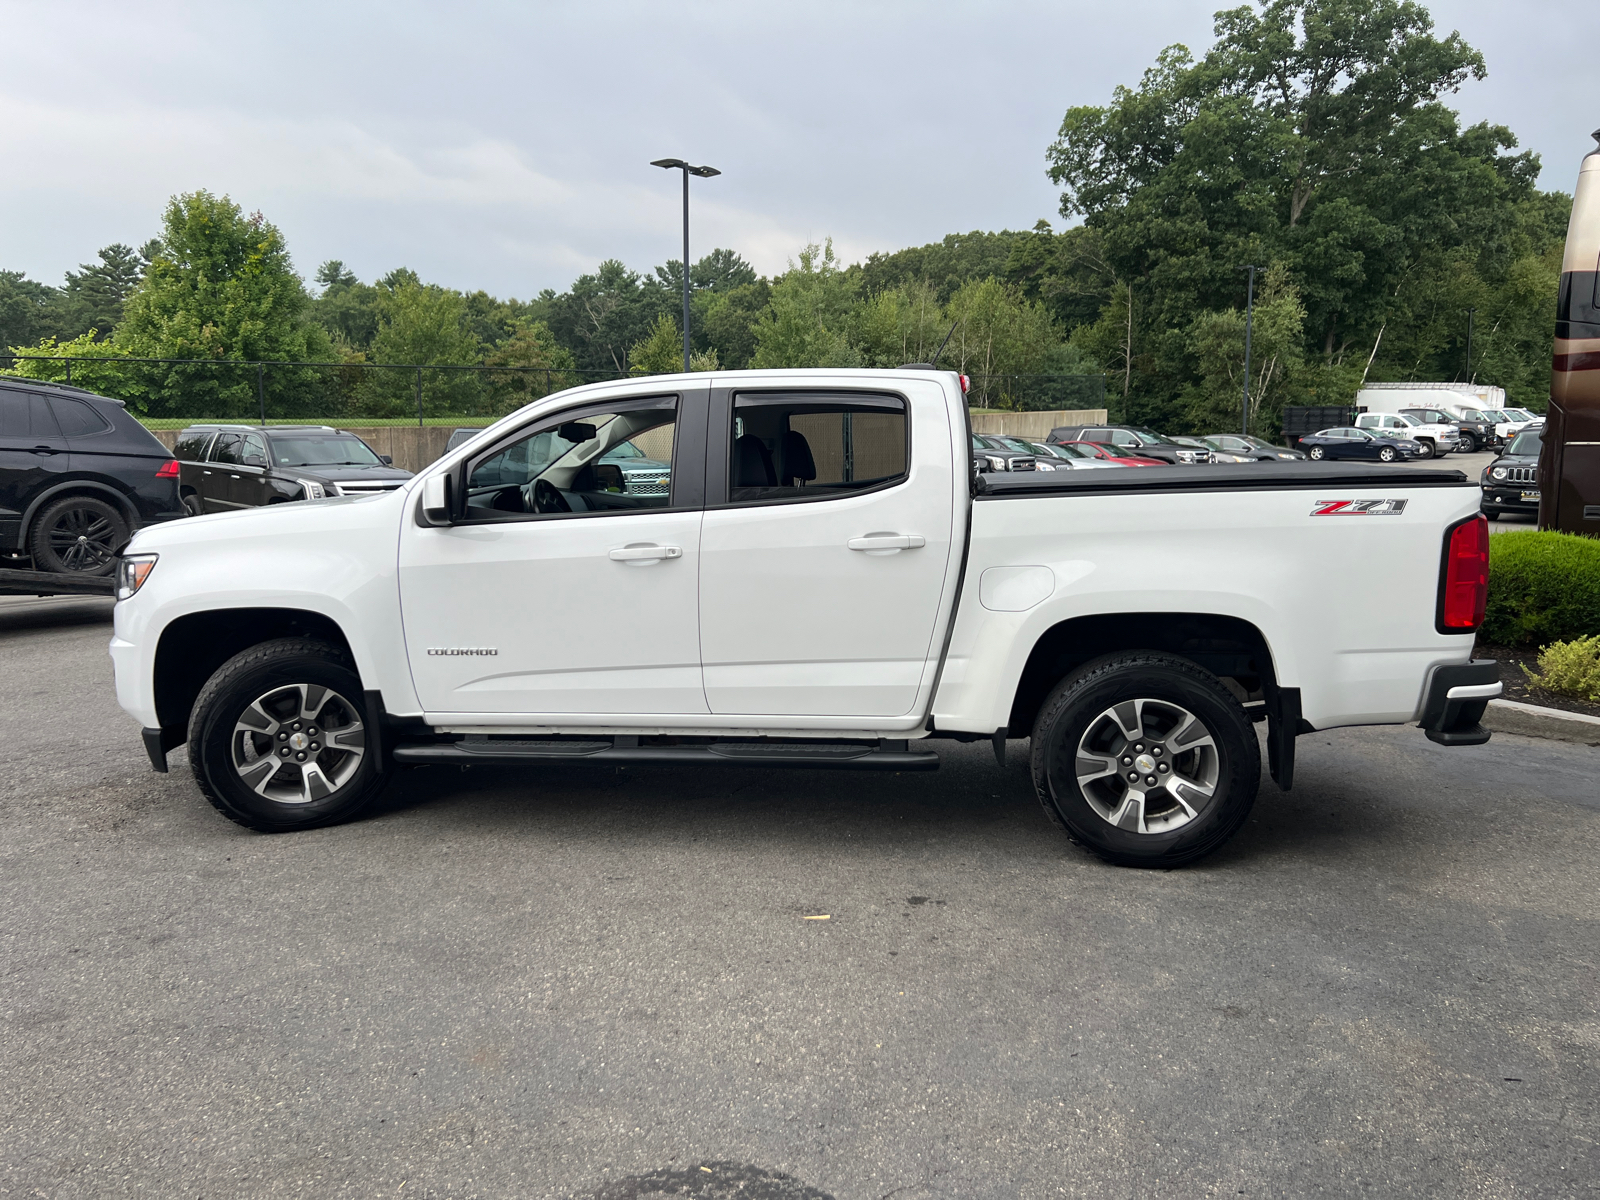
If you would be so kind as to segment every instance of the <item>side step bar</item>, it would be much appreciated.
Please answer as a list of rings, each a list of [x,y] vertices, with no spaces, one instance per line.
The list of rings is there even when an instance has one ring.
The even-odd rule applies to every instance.
[[[394,760],[402,764],[506,765],[539,762],[591,762],[628,765],[707,765],[889,771],[937,771],[941,760],[934,750],[910,750],[906,741],[882,740],[876,743],[852,742],[731,742],[696,745],[639,745],[636,737],[618,737],[613,739],[585,741],[490,739],[471,738],[447,743],[401,743],[393,749]]]

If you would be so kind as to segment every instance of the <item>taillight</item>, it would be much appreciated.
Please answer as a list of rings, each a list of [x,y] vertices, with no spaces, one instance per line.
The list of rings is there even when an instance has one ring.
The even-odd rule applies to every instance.
[[[155,474],[155,478],[177,478],[180,474],[180,466],[176,458],[168,461],[159,468]]]
[[[965,374],[959,374],[959,380],[961,388],[964,395],[970,391],[970,378]]]
[[[1440,632],[1457,633],[1475,630],[1483,621],[1487,596],[1489,557],[1488,523],[1484,516],[1478,514],[1452,527],[1446,535],[1437,625]]]

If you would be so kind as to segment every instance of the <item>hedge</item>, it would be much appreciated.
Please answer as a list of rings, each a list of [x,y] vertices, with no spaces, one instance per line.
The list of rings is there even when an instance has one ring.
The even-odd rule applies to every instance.
[[[1487,607],[1482,632],[1487,641],[1506,646],[1542,645],[1600,634],[1600,540],[1569,534],[1531,530],[1497,534],[1490,538],[1490,565]]]

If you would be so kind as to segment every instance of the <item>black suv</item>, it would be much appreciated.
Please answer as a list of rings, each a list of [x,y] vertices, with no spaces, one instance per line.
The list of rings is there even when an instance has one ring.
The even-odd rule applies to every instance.
[[[1537,517],[1540,503],[1540,485],[1538,473],[1538,461],[1541,453],[1543,424],[1518,432],[1500,456],[1484,468],[1481,477],[1481,513],[1493,519],[1509,512],[1521,512]]]
[[[1096,426],[1059,427],[1051,430],[1047,442],[1058,444],[1082,441],[1109,446],[1115,452],[1156,459],[1170,464],[1210,462],[1210,451],[1182,445],[1144,427],[1105,424]]]
[[[396,490],[412,473],[393,467],[389,456],[377,454],[355,434],[325,426],[269,426],[198,424],[182,430],[173,449],[181,465],[181,502],[194,514],[220,512],[285,502],[341,495],[361,495]]]
[[[111,574],[117,552],[140,525],[186,516],[178,494],[178,465],[163,444],[126,411],[122,403],[78,388],[14,377],[0,377],[0,555],[15,560],[29,555],[36,570],[99,576]]]

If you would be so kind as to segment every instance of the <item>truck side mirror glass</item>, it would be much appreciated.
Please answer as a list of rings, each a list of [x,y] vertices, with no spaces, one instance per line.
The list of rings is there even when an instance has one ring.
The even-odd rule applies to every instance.
[[[424,481],[422,491],[422,515],[428,524],[438,526],[450,525],[452,516],[451,509],[452,488],[453,480],[450,472],[441,472],[429,476]]]
[[[384,465],[389,466],[393,464],[393,458],[389,455],[378,455],[379,459]]]

